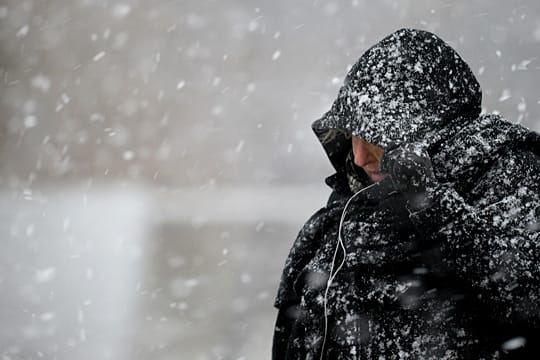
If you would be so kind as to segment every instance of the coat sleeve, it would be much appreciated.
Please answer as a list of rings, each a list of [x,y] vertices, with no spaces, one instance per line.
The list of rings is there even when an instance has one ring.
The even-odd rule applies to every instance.
[[[540,157],[530,152],[519,152],[498,161],[478,182],[486,190],[481,199],[469,205],[449,184],[440,184],[428,193],[429,207],[411,214],[410,219],[429,241],[439,241],[444,264],[460,278],[477,290],[479,297],[495,311],[500,319],[506,322],[525,322],[538,326],[540,322],[540,241],[539,233],[540,225]]]

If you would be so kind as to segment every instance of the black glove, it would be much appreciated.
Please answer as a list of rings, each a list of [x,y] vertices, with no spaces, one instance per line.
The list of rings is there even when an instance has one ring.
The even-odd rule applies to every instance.
[[[408,201],[408,207],[413,211],[417,211],[430,205],[426,197],[427,192],[435,187],[437,183],[429,156],[422,146],[418,144],[405,144],[385,152],[381,161],[381,172],[389,174],[395,189],[404,194]]]

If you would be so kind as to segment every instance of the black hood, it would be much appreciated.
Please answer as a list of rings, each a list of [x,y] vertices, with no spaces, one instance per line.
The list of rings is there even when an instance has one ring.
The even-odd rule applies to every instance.
[[[313,129],[324,147],[331,162],[338,172],[343,172],[344,160],[351,147],[350,136],[355,135],[385,149],[404,143],[433,141],[441,137],[433,135],[452,124],[461,123],[477,118],[481,111],[481,88],[470,68],[450,46],[437,36],[427,31],[408,29],[401,29],[388,36],[365,52],[350,70],[331,109],[323,117],[312,124]]]

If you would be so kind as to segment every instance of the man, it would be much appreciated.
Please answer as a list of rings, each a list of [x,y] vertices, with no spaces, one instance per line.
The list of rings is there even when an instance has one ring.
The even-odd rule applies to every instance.
[[[287,259],[275,305],[279,310],[274,336],[273,359],[537,359],[540,353],[540,136],[519,125],[513,124],[496,115],[481,115],[481,89],[470,68],[450,46],[433,34],[421,30],[402,29],[390,35],[368,50],[351,69],[331,109],[312,126],[337,172],[325,181],[333,190],[327,205],[312,216],[301,230]]]

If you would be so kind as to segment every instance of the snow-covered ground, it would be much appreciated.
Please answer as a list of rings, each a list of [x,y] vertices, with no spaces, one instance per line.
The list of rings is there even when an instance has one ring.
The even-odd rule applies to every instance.
[[[329,192],[322,186],[272,188],[186,189],[162,191],[142,186],[96,185],[44,189],[15,193],[1,192],[0,226],[3,242],[0,257],[0,347],[4,359],[260,359],[269,357],[275,312],[272,305],[282,266],[289,247],[303,221],[324,203]]]

